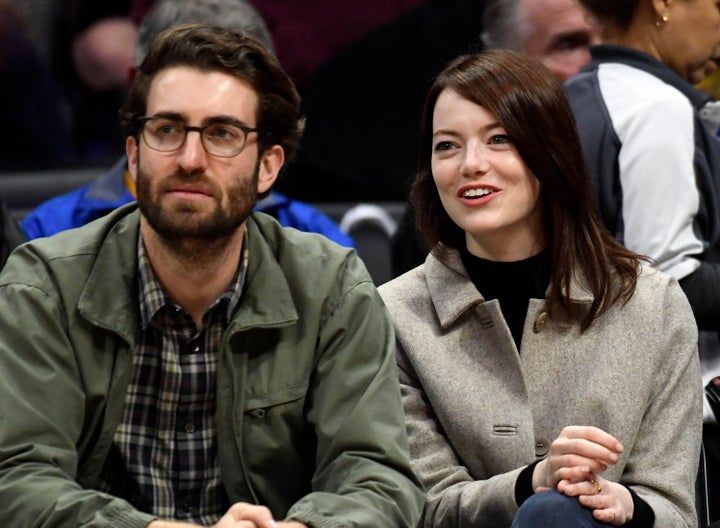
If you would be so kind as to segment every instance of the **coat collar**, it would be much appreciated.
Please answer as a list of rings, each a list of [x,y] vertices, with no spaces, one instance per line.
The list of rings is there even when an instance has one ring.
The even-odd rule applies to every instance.
[[[431,298],[442,327],[447,328],[454,324],[464,313],[485,300],[470,279],[464,266],[458,251],[450,248],[444,248],[444,257],[442,262],[432,252],[427,256],[424,266],[428,289]],[[586,308],[594,300],[594,296],[586,286],[584,280],[577,279],[577,273],[570,286],[570,301]]]

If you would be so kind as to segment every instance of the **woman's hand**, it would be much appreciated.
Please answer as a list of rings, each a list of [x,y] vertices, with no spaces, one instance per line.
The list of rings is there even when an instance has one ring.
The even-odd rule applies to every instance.
[[[571,496],[578,496],[579,503],[586,508],[593,510],[593,516],[596,520],[616,526],[620,526],[633,519],[634,507],[632,497],[628,489],[622,485],[595,475],[593,481],[577,484],[568,484],[566,491],[560,488],[566,487],[564,480],[558,487],[558,491]]]
[[[557,439],[551,444],[549,456],[535,466],[532,479],[533,490],[540,491],[544,489],[558,489],[559,482],[564,481],[569,484],[584,483],[592,486],[595,491],[595,485],[591,482],[595,476],[617,462],[624,448],[616,438],[598,428],[590,426],[568,426],[563,429]]]

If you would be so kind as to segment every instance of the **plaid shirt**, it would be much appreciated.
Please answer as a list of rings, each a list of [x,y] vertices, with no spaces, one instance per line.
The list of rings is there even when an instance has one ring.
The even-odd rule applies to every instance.
[[[222,485],[217,457],[217,426],[215,422],[217,357],[225,330],[239,302],[247,268],[248,251],[245,243],[237,275],[226,291],[204,314],[200,332],[196,327],[190,315],[172,301],[161,286],[150,265],[140,236],[138,245],[139,267],[139,293],[142,334],[133,358],[133,371],[126,398],[124,413],[115,435],[114,445],[101,473],[100,489],[127,500],[140,510],[163,518],[207,525],[216,523],[230,506]]]

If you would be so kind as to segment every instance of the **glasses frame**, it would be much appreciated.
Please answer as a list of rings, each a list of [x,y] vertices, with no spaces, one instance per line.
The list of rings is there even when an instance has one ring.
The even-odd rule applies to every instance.
[[[245,148],[247,144],[248,134],[255,132],[259,133],[259,129],[247,126],[240,123],[232,122],[214,122],[204,126],[192,126],[185,124],[180,121],[161,115],[155,115],[153,116],[140,116],[137,119],[140,124],[140,129],[139,134],[147,147],[155,151],[168,153],[180,150],[186,143],[188,133],[193,131],[199,133],[202,146],[207,154],[214,157],[225,158],[231,158],[239,155]],[[205,142],[204,130],[219,125],[227,125],[235,127],[243,131],[244,135],[244,140],[242,145],[238,152],[229,155],[217,154],[210,152]],[[145,125],[149,122],[158,119],[163,119],[175,123],[184,128],[184,135],[181,143],[175,148],[167,150],[159,149],[150,145],[145,136]]]

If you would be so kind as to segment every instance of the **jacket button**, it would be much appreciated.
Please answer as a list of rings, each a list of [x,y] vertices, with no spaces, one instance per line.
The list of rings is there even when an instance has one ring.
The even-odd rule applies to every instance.
[[[535,440],[535,453],[537,457],[544,457],[548,453],[549,449],[549,443],[548,439],[542,436],[538,436]]]
[[[548,316],[548,312],[541,312],[538,316],[533,325],[533,329],[535,333],[540,333],[545,327],[547,323]]]

